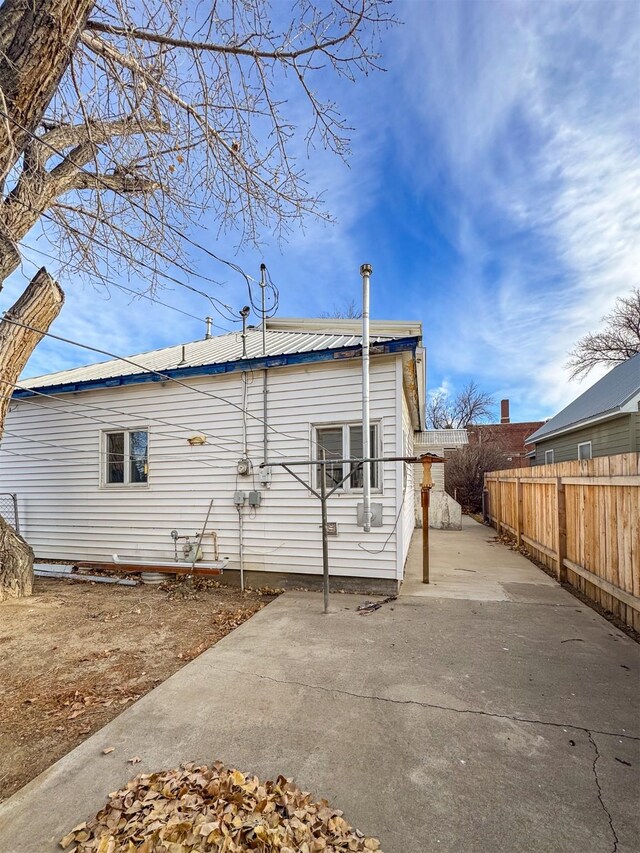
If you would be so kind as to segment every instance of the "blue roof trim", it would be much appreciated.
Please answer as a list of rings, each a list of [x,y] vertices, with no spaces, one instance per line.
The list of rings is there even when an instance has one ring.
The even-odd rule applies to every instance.
[[[34,396],[38,392],[58,394],[127,386],[151,382],[162,382],[168,379],[184,379],[230,373],[250,369],[263,369],[309,363],[357,358],[361,355],[362,347],[358,344],[345,347],[298,353],[237,360],[214,364],[159,370],[162,375],[152,372],[144,372],[58,385],[49,385],[35,386],[30,389],[17,389],[12,396],[14,400]],[[370,345],[371,356],[414,351],[420,345],[421,339],[418,335]]]

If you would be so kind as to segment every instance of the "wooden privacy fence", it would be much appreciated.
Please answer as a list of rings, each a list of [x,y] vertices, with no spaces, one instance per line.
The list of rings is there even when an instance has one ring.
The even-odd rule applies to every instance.
[[[486,512],[498,533],[509,531],[538,561],[555,570],[558,581],[568,583],[636,629],[640,631],[640,453],[627,453],[607,457],[492,472],[485,475]]]

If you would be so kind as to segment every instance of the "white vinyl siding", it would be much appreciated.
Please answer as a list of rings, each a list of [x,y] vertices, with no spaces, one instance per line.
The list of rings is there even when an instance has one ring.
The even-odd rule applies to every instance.
[[[237,476],[236,463],[242,456],[242,413],[232,405],[166,381],[13,402],[1,448],[24,455],[0,454],[0,473],[5,491],[17,492],[23,533],[39,558],[111,561],[114,552],[122,558],[173,561],[172,529],[191,535],[201,530],[210,500],[214,500],[211,518],[202,544],[205,560],[213,560],[213,530],[218,534],[221,557],[230,557],[230,568],[238,568],[238,514],[233,503],[233,491],[261,489],[262,506],[244,515],[246,569],[321,574],[320,502],[282,468],[273,467],[271,488],[262,488],[257,467],[262,460],[263,414],[262,381],[252,381],[247,388],[249,456],[254,470],[248,477]],[[268,392],[269,454],[271,461],[309,458],[310,436],[315,427],[340,421],[357,422],[361,419],[361,365],[356,359],[270,369]],[[340,491],[328,500],[328,520],[338,522],[338,536],[329,540],[331,574],[378,578],[397,578],[397,463],[380,464],[381,493],[375,499],[383,505],[383,526],[366,535],[356,522],[356,508],[362,492]],[[99,456],[105,430],[136,429],[146,423],[149,431],[149,484],[144,488],[101,488]],[[381,455],[397,455],[396,401],[401,389],[397,381],[396,356],[371,359],[371,416],[378,426]],[[243,398],[240,372],[191,380],[191,384],[240,406]],[[190,447],[187,439],[195,434],[207,434],[207,444]],[[111,406],[126,414],[100,413],[88,406]],[[314,468],[301,466],[295,470],[309,482]],[[110,423],[102,425],[79,414],[100,418]],[[167,421],[169,425],[154,423],[154,417]]]

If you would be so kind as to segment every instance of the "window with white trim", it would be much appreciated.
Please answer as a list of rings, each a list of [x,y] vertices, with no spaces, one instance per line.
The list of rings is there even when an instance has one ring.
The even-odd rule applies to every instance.
[[[363,467],[336,460],[361,459],[363,454],[362,441],[362,424],[340,424],[314,427],[315,458],[330,461],[324,466],[316,466],[315,483],[318,488],[321,482],[321,470],[324,469],[326,490],[332,489],[346,476],[345,482],[338,488],[345,491],[362,490],[363,484]],[[372,423],[370,427],[370,457],[380,456],[379,439],[379,423]],[[379,463],[370,463],[371,488],[379,491]]]
[[[123,431],[110,431],[103,433],[104,444],[102,481],[104,486],[131,486],[146,485],[148,481],[148,430],[144,429]]]
[[[544,460],[545,464],[552,464],[554,461],[554,451],[555,450],[551,449],[549,450],[545,450],[544,456]]]
[[[578,443],[578,460],[587,460],[592,458],[592,445],[591,441],[586,442]]]

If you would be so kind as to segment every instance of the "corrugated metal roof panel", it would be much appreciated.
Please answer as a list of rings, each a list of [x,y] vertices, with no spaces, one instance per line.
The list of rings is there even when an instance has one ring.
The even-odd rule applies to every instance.
[[[548,421],[527,439],[527,443],[532,443],[540,440],[547,436],[602,415],[615,412],[640,391],[640,353],[614,368],[564,409]]]
[[[181,344],[127,357],[141,366],[135,366],[119,359],[113,359],[103,362],[22,380],[21,385],[28,387],[48,387],[139,374],[151,371],[163,371],[178,368],[194,367],[235,361],[243,358],[243,344],[241,332],[235,332],[202,340]],[[351,334],[340,334],[306,331],[286,331],[272,330],[267,327],[266,338],[266,356],[287,355],[360,345],[362,336]],[[247,359],[258,358],[262,355],[262,330],[253,328],[246,332],[246,355]],[[371,336],[372,345],[393,339],[386,336]]]
[[[468,443],[468,435],[466,429],[433,429],[420,432],[414,435],[414,445],[424,445],[441,446],[445,447],[461,445]]]

